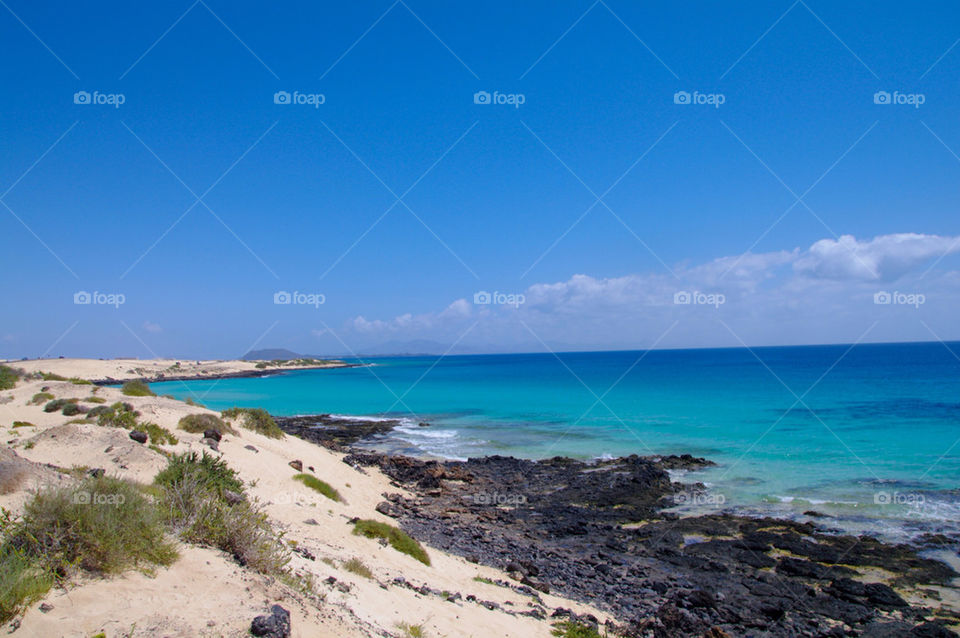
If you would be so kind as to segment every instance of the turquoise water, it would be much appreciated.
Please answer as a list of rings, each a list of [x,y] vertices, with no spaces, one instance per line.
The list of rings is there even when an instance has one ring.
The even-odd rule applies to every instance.
[[[811,509],[841,517],[842,526],[903,533],[960,520],[960,358],[960,344],[933,343],[626,352],[493,355],[371,359],[365,367],[284,373],[270,377],[152,384],[156,393],[193,398],[216,410],[238,405],[263,408],[277,415],[328,413],[409,419],[381,446],[453,458],[497,454],[539,458],[558,455],[586,458],[632,454],[693,454],[714,460],[719,466],[677,478],[707,483],[709,494],[692,500],[683,509],[725,508],[740,511],[797,515]]]

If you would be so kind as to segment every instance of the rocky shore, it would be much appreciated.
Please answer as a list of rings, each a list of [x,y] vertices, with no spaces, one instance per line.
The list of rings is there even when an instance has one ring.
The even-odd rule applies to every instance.
[[[377,467],[409,496],[386,492],[377,509],[417,539],[473,562],[506,570],[513,579],[498,584],[533,592],[552,592],[608,610],[619,622],[613,629],[621,635],[662,637],[687,636],[928,636],[952,636],[960,618],[950,600],[958,574],[942,562],[921,556],[917,547],[884,544],[868,536],[853,537],[831,532],[812,521],[801,522],[716,514],[682,518],[665,511],[681,496],[703,488],[671,482],[668,469],[696,469],[710,462],[687,455],[655,458],[633,456],[591,463],[560,457],[537,462],[496,456],[457,462],[440,462],[356,451],[342,460],[355,468]],[[340,451],[366,438],[386,434],[397,422],[352,421],[327,416],[277,420],[286,432]]]

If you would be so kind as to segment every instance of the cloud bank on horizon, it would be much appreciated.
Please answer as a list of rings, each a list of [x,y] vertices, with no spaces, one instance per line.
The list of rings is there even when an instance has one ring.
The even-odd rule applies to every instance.
[[[480,291],[472,298],[459,298],[437,312],[407,313],[388,319],[357,316],[344,326],[345,341],[362,347],[384,341],[431,339],[449,346],[451,352],[668,347],[737,346],[957,339],[960,335],[946,332],[934,318],[954,315],[960,308],[960,271],[943,268],[942,260],[960,251],[960,237],[898,232],[865,240],[849,235],[818,240],[807,248],[719,257],[702,264],[686,264],[668,271],[608,277],[575,274],[565,281],[537,283],[517,291]]]

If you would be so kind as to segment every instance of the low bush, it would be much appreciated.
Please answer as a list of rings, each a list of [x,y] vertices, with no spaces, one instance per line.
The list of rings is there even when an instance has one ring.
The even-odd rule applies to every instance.
[[[28,476],[27,468],[25,464],[12,459],[11,461],[0,461],[0,494],[9,494],[18,490]]]
[[[369,519],[362,519],[355,522],[353,534],[362,535],[368,538],[385,538],[393,548],[412,557],[426,565],[430,566],[430,558],[420,543],[398,528],[385,523]]]
[[[31,427],[35,427],[35,425],[29,422],[23,421],[14,421],[12,425],[13,428]]]
[[[14,388],[21,375],[20,372],[8,366],[0,365],[0,390],[6,390]]]
[[[125,480],[106,476],[88,478],[73,487],[40,491],[25,507],[23,519],[13,526],[6,542],[45,563],[57,573],[64,574],[75,565],[93,573],[112,574],[143,563],[158,565],[169,565],[178,557],[175,548],[166,540],[159,511],[137,486]]]
[[[130,396],[156,396],[150,388],[148,384],[139,380],[132,380],[124,383],[120,391],[125,395]]]
[[[306,486],[320,493],[330,499],[339,502],[344,501],[338,491],[327,483],[309,474],[304,473],[300,473],[293,476],[294,480],[298,480]]]
[[[227,433],[236,434],[236,432],[231,426],[215,415],[211,414],[193,414],[182,417],[178,424],[178,428],[191,433],[202,433],[208,429],[215,429],[222,434]]]
[[[219,458],[203,452],[202,456],[194,452],[172,455],[166,467],[155,477],[154,483],[163,488],[171,488],[176,489],[181,485],[192,482],[197,484],[201,489],[214,491],[218,496],[222,496],[225,490],[240,494],[244,491],[243,482],[237,477],[237,472],[228,466],[226,462]]]
[[[426,638],[427,635],[423,626],[418,624],[414,625],[404,622],[397,623],[397,628],[401,631],[406,638]]]
[[[167,429],[152,422],[141,423],[138,427],[147,434],[151,443],[157,445],[162,445],[167,444],[174,445],[178,443],[178,439]]]
[[[50,401],[55,399],[55,397],[52,393],[46,392],[40,392],[33,395],[33,396],[28,403],[30,405],[39,405]]]
[[[240,417],[239,424],[244,428],[253,430],[270,438],[283,438],[285,434],[279,427],[269,413],[265,410],[261,408],[245,408],[235,407],[223,411],[221,415],[225,418],[234,419]]]
[[[554,623],[551,635],[566,638],[602,638],[602,636],[596,628],[590,625],[570,620]]]
[[[40,375],[43,380],[50,381],[69,381],[66,377],[52,373],[41,372]]]
[[[92,385],[91,381],[77,377],[72,377],[67,380],[71,383],[75,385]]]
[[[105,398],[92,396],[82,399],[83,402],[99,404],[103,404],[107,402]]]
[[[56,412],[61,410],[67,405],[76,400],[74,399],[55,399],[50,401],[44,406],[43,411],[49,413]]]
[[[351,558],[343,563],[342,567],[347,571],[368,579],[373,577],[372,571],[358,558]]]
[[[160,488],[166,520],[185,541],[214,547],[230,553],[239,563],[263,573],[278,576],[285,574],[289,556],[282,544],[280,537],[269,524],[266,513],[255,503],[244,497],[243,488],[234,471],[221,460],[205,454],[201,458],[195,453],[170,456],[168,467],[159,473],[154,483]]]
[[[87,411],[75,402],[69,402],[63,406],[61,413],[65,416],[74,416],[81,413]]]
[[[54,583],[54,577],[51,572],[40,567],[23,553],[5,544],[0,550],[0,622],[5,623],[24,611],[26,607],[43,597]]]
[[[105,427],[116,427],[130,430],[137,426],[137,418],[140,413],[134,410],[131,404],[124,402],[117,402],[108,407],[106,406],[99,406],[88,412],[88,417],[96,416],[98,424]]]

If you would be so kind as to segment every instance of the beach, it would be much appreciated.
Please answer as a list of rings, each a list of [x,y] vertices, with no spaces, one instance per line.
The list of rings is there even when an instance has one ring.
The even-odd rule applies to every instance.
[[[163,396],[130,396],[120,388],[83,382],[113,379],[157,379],[174,361],[45,360],[8,363],[29,373],[0,394],[0,412],[9,423],[2,462],[18,469],[18,484],[0,497],[1,506],[19,515],[36,489],[71,486],[94,470],[147,485],[168,465],[170,455],[194,451],[214,455],[235,470],[282,538],[291,571],[310,587],[298,587],[238,563],[234,556],[212,547],[177,540],[180,556],[172,565],[106,577],[81,571],[34,602],[8,624],[20,636],[247,635],[253,620],[279,605],[289,612],[293,636],[406,636],[414,626],[426,636],[544,636],[573,627],[628,636],[733,636],[954,635],[959,620],[955,571],[930,555],[930,551],[957,552],[954,538],[930,536],[923,545],[890,545],[869,536],[851,537],[830,529],[830,519],[811,511],[804,521],[720,514],[677,516],[671,508],[710,493],[706,485],[673,480],[679,475],[710,467],[711,459],[695,455],[627,456],[595,461],[559,457],[538,461],[496,456],[457,461],[378,453],[364,443],[411,424],[388,418],[377,422],[340,417],[277,418],[286,435],[275,439],[241,426],[242,414],[224,418],[235,426],[219,440],[178,427],[190,415],[222,413]],[[131,438],[131,432],[83,417],[93,406],[127,401],[141,423],[151,422],[176,435],[177,443],[145,445]],[[430,564],[352,531],[357,519],[397,526],[423,545]],[[253,362],[208,362],[206,374],[240,374],[258,370]],[[342,500],[326,498],[293,479],[304,473],[335,487]],[[86,408],[70,416],[44,408],[59,398]],[[370,572],[366,577],[344,567],[357,558]],[[29,377],[43,371],[73,380],[61,381]]]

